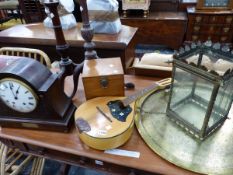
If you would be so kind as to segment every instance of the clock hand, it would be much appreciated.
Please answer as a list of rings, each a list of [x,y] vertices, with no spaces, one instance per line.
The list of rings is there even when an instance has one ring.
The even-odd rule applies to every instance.
[[[12,93],[15,99],[18,99],[16,95],[14,94],[13,89],[13,85],[10,81],[9,83],[9,86]]]
[[[16,91],[16,92],[15,96],[16,94],[16,98],[19,92],[20,86],[21,85],[19,85]]]
[[[12,89],[13,85],[12,82],[9,82],[10,89]]]

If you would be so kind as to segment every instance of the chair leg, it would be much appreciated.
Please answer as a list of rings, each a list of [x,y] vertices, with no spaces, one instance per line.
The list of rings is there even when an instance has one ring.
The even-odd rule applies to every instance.
[[[20,6],[18,6],[17,9],[17,16],[19,17],[22,24],[25,23],[23,21],[23,17],[21,13]]]
[[[35,156],[29,155],[18,165],[15,165],[15,162],[19,160],[23,155],[24,154],[17,150],[12,149],[14,150],[8,149],[7,145],[1,144],[0,155],[0,174],[3,175],[15,175],[19,174],[20,171],[26,166],[27,166],[34,157]],[[7,172],[10,171],[11,171],[11,173]],[[41,175],[43,174],[39,174],[37,175]]]
[[[30,175],[42,175],[43,171],[44,163],[45,163],[45,159],[43,158],[38,157],[34,157],[34,159]]]
[[[72,166],[68,164],[62,163],[58,174],[61,175],[68,175],[69,171],[71,167]]]
[[[30,155],[16,168],[17,169],[13,171],[10,175],[15,175],[19,174],[19,173],[32,159],[33,157],[34,156]]]
[[[7,146],[6,146],[3,144],[1,144],[0,159],[0,171],[1,175],[5,175],[5,164],[6,160],[7,152],[8,151]]]
[[[8,10],[10,11],[11,18],[15,18],[13,19],[17,20],[17,16],[15,14],[13,9]]]

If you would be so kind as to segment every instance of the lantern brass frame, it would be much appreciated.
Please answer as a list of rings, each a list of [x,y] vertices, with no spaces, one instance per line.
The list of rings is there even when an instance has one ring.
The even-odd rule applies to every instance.
[[[218,43],[213,46],[211,42],[207,42],[202,44],[200,42],[196,44],[194,42],[191,47],[187,45],[174,55],[171,87],[169,99],[166,112],[167,116],[173,121],[187,131],[193,136],[201,140],[205,139],[209,135],[221,126],[227,118],[227,115],[222,118],[209,128],[207,127],[218,92],[221,84],[223,84],[233,76],[233,70],[227,70],[222,77],[217,72],[209,71],[201,66],[202,57],[205,55],[219,59],[219,58],[223,58],[226,60],[233,60],[233,52],[230,52],[229,46],[220,48]],[[209,82],[213,84],[213,89],[211,95],[210,100],[207,105],[208,106],[205,115],[204,121],[200,132],[197,128],[186,121],[170,108],[171,101],[175,75],[176,67],[184,71],[188,72]],[[194,54],[199,54],[197,65],[192,64],[188,64],[185,60],[191,56],[196,55]],[[196,82],[192,88],[191,96],[194,95],[194,91],[196,84]],[[187,97],[177,103],[182,103]],[[230,105],[227,110],[229,112],[231,105]],[[232,98],[231,101],[232,104]]]

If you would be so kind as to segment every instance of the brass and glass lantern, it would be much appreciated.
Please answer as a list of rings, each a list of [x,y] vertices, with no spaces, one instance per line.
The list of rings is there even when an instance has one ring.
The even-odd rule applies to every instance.
[[[172,83],[169,100],[166,113],[168,117],[198,139],[202,140],[215,131],[222,125],[227,118],[228,113],[231,107],[233,94],[233,53],[228,46],[223,46],[218,43],[213,44],[210,40],[204,43],[193,43],[182,48],[175,54],[174,59]]]

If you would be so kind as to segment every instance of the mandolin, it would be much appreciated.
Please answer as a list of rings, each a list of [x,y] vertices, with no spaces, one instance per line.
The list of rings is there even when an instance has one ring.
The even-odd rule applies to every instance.
[[[127,97],[98,97],[87,101],[78,107],[75,113],[75,123],[78,130],[80,139],[87,145],[91,147],[99,150],[103,150],[115,148],[125,143],[130,137],[132,133],[134,126],[134,101],[138,98],[148,93],[156,90],[165,88],[166,86],[170,85],[171,79],[167,78],[157,82],[154,84],[134,94]]]

